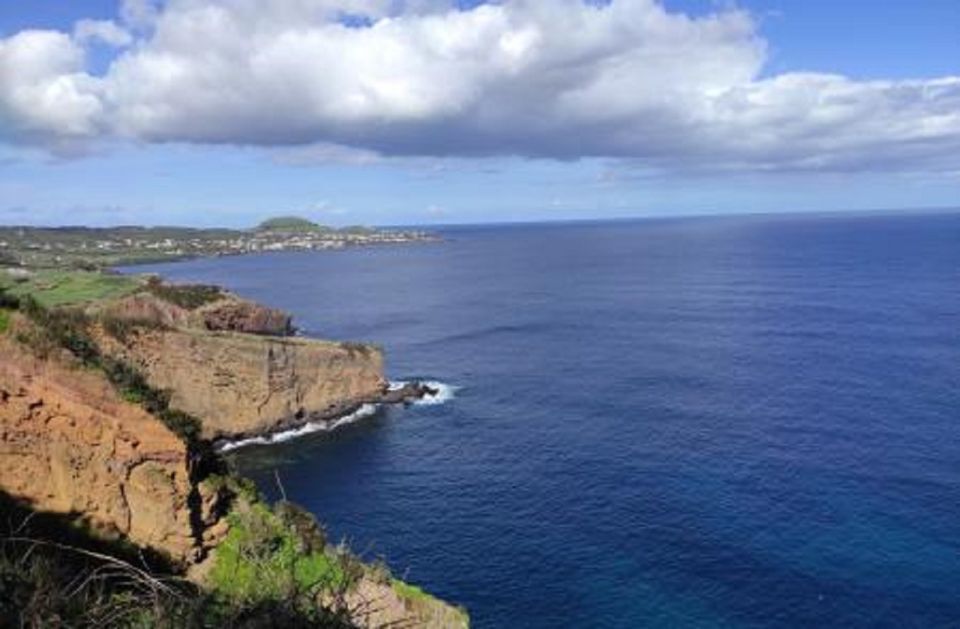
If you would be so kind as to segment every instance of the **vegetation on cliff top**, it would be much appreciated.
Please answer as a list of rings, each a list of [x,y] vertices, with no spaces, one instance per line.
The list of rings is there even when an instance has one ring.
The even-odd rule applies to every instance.
[[[31,295],[15,298],[1,288],[2,301],[14,305],[33,325],[18,332],[17,339],[41,357],[48,357],[61,350],[65,350],[71,354],[85,367],[100,370],[125,401],[138,404],[161,421],[186,444],[198,450],[209,450],[211,446],[200,441],[201,425],[198,419],[184,412],[170,407],[170,393],[150,386],[143,374],[132,366],[114,357],[103,354],[89,332],[91,321],[87,315],[77,309],[61,309],[44,307]]]
[[[39,271],[13,276],[8,273],[0,273],[0,287],[14,296],[30,296],[43,306],[50,308],[74,304],[87,303],[122,297],[140,289],[141,281],[135,277],[87,271]]]
[[[445,604],[417,587],[392,576],[388,567],[381,561],[365,564],[344,544],[330,545],[324,530],[311,513],[284,499],[270,507],[246,480],[229,477],[211,477],[207,482],[226,485],[237,498],[228,518],[230,529],[226,538],[217,548],[209,580],[218,596],[239,607],[282,604],[303,617],[320,622],[346,622],[356,614],[372,611],[366,606],[382,604],[375,601],[358,602],[349,595],[364,580],[391,587],[407,609]],[[450,608],[459,626],[469,626],[469,618],[465,610]]]
[[[166,284],[160,278],[153,276],[148,279],[145,285],[145,289],[155,296],[167,302],[189,310],[194,310],[210,303],[216,302],[224,297],[225,293],[220,286],[200,284]]]
[[[223,462],[201,437],[199,419],[169,407],[170,393],[153,388],[136,368],[102,352],[89,330],[97,322],[78,308],[48,307],[28,292],[17,294],[0,285],[0,331],[10,325],[11,313],[18,312],[17,339],[42,357],[69,352],[83,367],[100,370],[124,400],[140,405],[178,435],[193,451],[197,481],[217,484],[234,499],[227,520],[230,526],[226,538],[217,549],[209,576],[209,593],[178,579],[173,586],[134,566],[121,567],[107,555],[97,558],[47,542],[34,542],[0,534],[0,617],[18,619],[20,626],[168,626],[172,627],[267,626],[334,627],[350,626],[346,596],[361,578],[379,575],[409,606],[438,602],[420,589],[393,578],[385,566],[368,567],[343,546],[331,547],[313,516],[285,500],[270,508],[249,482],[229,476],[208,476],[211,470],[223,471]],[[205,291],[189,296],[205,299]]]
[[[145,282],[143,277],[93,271],[39,270],[13,273],[0,271],[0,289],[13,297],[31,297],[44,307],[49,308],[89,304],[117,299],[142,291],[148,292],[165,301],[189,310],[195,309],[223,298],[225,293],[220,286],[197,284],[167,284],[155,276],[149,276]]]
[[[217,548],[209,580],[218,594],[235,605],[252,606],[281,601],[305,616],[319,619],[340,615],[346,617],[348,610],[344,598],[348,590],[363,573],[362,565],[347,552],[339,553],[326,547],[325,535],[312,517],[289,503],[281,502],[272,509],[263,502],[246,503],[241,500],[228,517],[230,527],[227,537]]]
[[[277,597],[264,597],[248,604],[214,590],[206,590],[173,574],[157,558],[144,556],[141,552],[93,538],[75,527],[65,517],[36,513],[0,492],[0,510],[5,516],[0,522],[0,626],[35,627],[202,628],[241,627],[248,628],[281,627],[342,628],[350,625],[336,614],[301,610],[298,602]]]
[[[312,515],[285,501],[270,507],[252,494],[248,482],[230,477],[214,477],[209,481],[231,485],[242,494],[230,517],[231,528],[226,541],[219,545],[208,581],[202,587],[173,574],[159,556],[144,556],[134,548],[98,539],[73,525],[66,516],[36,513],[0,491],[0,510],[6,515],[0,523],[0,619],[17,627],[164,627],[175,628],[266,627],[353,628],[351,617],[367,607],[351,608],[347,595],[360,579],[380,574],[409,605],[436,604],[437,600],[416,587],[392,578],[384,565],[364,565],[343,546],[331,547]],[[469,623],[463,610],[461,618],[463,627]]]

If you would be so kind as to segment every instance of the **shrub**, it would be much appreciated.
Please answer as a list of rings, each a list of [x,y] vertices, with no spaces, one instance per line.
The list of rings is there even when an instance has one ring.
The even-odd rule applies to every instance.
[[[342,604],[343,596],[359,574],[336,553],[313,548],[317,526],[306,538],[301,536],[302,516],[313,517],[282,502],[275,512],[262,502],[240,502],[228,517],[230,528],[226,538],[218,547],[210,577],[217,593],[231,604],[250,607],[274,605],[317,621],[346,621],[348,611]]]
[[[299,505],[284,500],[277,503],[274,508],[277,516],[290,527],[291,531],[300,541],[306,553],[323,552],[328,542],[326,532],[311,513]]]
[[[49,356],[53,351],[59,348],[66,349],[75,356],[86,366],[96,366],[99,354],[95,344],[85,332],[86,319],[81,311],[65,309],[50,310],[43,307],[31,296],[25,296],[18,299],[19,310],[36,325],[31,331],[21,334],[20,339],[43,357]]]
[[[175,409],[168,409],[161,411],[157,414],[161,421],[175,434],[184,442],[190,444],[197,444],[201,441],[202,425],[200,421],[195,417],[185,412]]]
[[[162,330],[167,328],[163,323],[151,319],[141,318],[126,318],[105,314],[100,316],[100,322],[105,332],[121,343],[126,344],[131,335],[140,330]]]
[[[204,305],[220,300],[223,296],[223,292],[220,287],[212,285],[176,285],[166,284],[156,277],[152,277],[147,281],[146,288],[150,293],[163,300],[189,310],[194,310]]]
[[[0,523],[0,626],[39,627],[203,628],[224,627],[347,627],[346,623],[333,614],[316,612],[307,615],[285,600],[268,600],[245,604],[202,590],[191,583],[167,573],[167,568],[150,568],[142,554],[105,547],[105,543],[86,536],[62,518],[34,513],[15,504],[0,492],[0,508],[5,516]]]

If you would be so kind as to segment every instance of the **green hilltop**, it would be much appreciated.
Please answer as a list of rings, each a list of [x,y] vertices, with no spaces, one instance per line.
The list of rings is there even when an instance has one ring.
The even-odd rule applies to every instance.
[[[257,231],[280,232],[300,232],[329,231],[328,227],[320,225],[302,217],[294,216],[280,216],[266,219],[258,225]]]

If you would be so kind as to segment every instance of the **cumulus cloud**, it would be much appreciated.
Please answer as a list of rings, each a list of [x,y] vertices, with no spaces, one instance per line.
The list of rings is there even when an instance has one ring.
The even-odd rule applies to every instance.
[[[99,134],[98,124],[104,111],[100,80],[84,72],[84,51],[78,43],[67,34],[53,31],[27,30],[0,41],[0,134],[8,140],[15,142],[42,142],[60,145],[74,140],[92,138]]]
[[[112,20],[89,20],[85,19],[77,22],[74,28],[74,38],[81,43],[97,42],[112,46],[119,47],[129,45],[133,40],[132,34]]]
[[[956,170],[960,165],[960,77],[905,81],[858,81],[837,75],[795,73],[764,77],[766,46],[750,14],[736,9],[699,17],[669,11],[657,0],[616,0],[603,4],[573,0],[512,0],[461,10],[442,0],[170,0],[162,6],[148,0],[125,0],[121,18],[139,38],[116,56],[106,73],[95,77],[84,70],[84,43],[92,37],[125,47],[129,31],[111,23],[79,23],[73,35],[31,30],[0,41],[0,133],[10,142],[57,143],[65,139],[119,137],[148,142],[218,143],[272,147],[343,147],[345,153],[388,156],[466,156],[511,155],[540,158],[616,157],[667,170],[901,169]]]

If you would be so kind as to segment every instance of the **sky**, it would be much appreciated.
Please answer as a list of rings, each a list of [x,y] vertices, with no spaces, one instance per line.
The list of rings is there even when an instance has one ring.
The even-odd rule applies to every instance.
[[[163,224],[249,226],[272,214],[300,214],[325,223],[391,225],[559,220],[644,216],[960,207],[960,2],[954,0],[507,0],[494,4],[463,0],[35,0],[0,3],[0,224]]]

